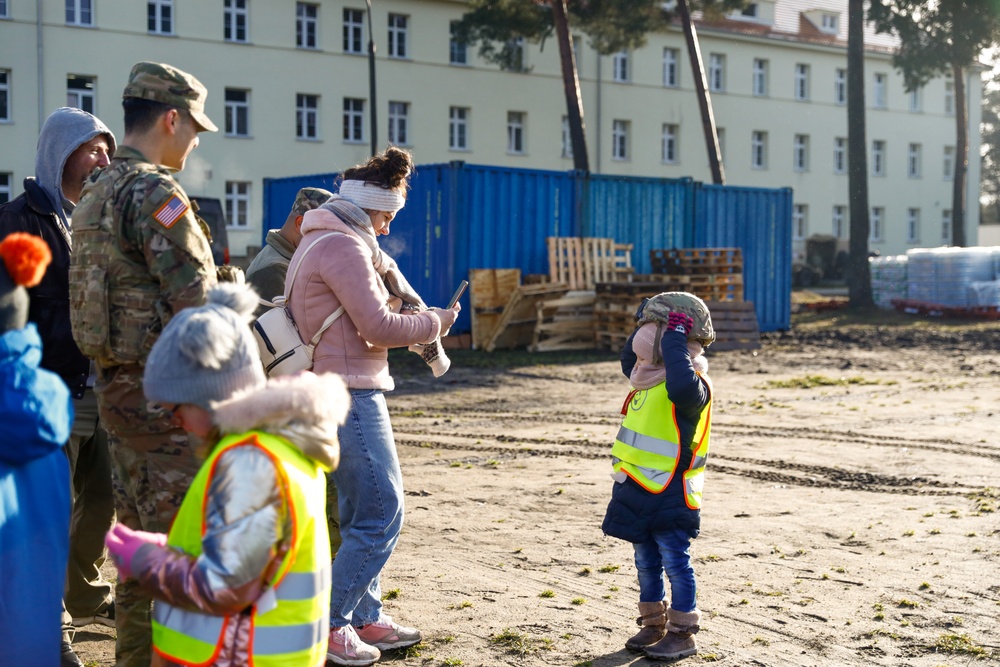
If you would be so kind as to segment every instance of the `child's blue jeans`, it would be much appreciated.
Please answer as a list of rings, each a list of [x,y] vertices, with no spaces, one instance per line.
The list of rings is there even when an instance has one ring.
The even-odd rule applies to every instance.
[[[687,531],[674,529],[654,533],[651,539],[645,542],[633,544],[634,548],[641,602],[657,602],[665,599],[665,577],[670,581],[671,595],[670,608],[684,613],[694,611],[696,607],[696,583],[693,569],[690,562],[689,548],[691,539]]]

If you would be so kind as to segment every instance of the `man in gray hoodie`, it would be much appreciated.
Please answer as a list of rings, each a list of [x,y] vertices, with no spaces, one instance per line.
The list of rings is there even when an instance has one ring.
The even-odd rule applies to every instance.
[[[53,260],[41,282],[30,290],[29,320],[35,323],[42,340],[43,354],[41,366],[59,375],[72,392],[76,414],[66,452],[69,459],[74,501],[69,540],[70,553],[64,601],[63,667],[80,664],[70,645],[74,627],[97,622],[114,628],[114,607],[111,584],[101,576],[100,568],[104,561],[103,537],[112,525],[114,511],[107,435],[99,425],[90,361],[80,352],[72,336],[69,312],[69,269],[72,240],[71,215],[81,193],[85,178],[96,169],[107,166],[116,145],[113,133],[97,117],[78,109],[66,107],[55,110],[44,123],[36,146],[35,176],[24,179],[24,193],[0,207],[0,240],[17,231],[40,236],[50,247]]]

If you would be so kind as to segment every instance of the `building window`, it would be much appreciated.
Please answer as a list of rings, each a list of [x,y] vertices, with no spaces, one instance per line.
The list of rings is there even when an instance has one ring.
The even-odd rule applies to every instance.
[[[620,82],[626,83],[630,81],[630,56],[628,50],[623,50],[614,54],[613,59],[613,81]]]
[[[837,69],[835,73],[835,88],[834,95],[835,103],[839,105],[845,105],[847,102],[847,73],[846,69]]]
[[[754,131],[752,134],[751,167],[755,169],[767,169],[767,132],[759,131]]]
[[[95,114],[95,77],[75,75],[68,75],[67,80],[67,106],[78,108],[91,114]]]
[[[750,3],[741,11],[741,16],[748,18],[758,18],[758,7],[757,3]]]
[[[405,102],[397,102],[389,101],[389,120],[388,139],[390,143],[397,145],[407,145],[410,143],[408,131],[409,103]]]
[[[469,108],[452,106],[449,111],[449,149],[464,151],[469,149]]]
[[[678,162],[678,141],[679,133],[677,124],[664,124],[662,127],[662,163],[674,164]]]
[[[319,5],[300,2],[296,4],[296,48],[316,49],[318,46],[318,19]]]
[[[793,209],[792,223],[793,225],[793,240],[802,240],[806,237],[808,226],[808,206],[804,204],[794,204]]]
[[[832,226],[832,233],[835,238],[847,238],[846,221],[846,207],[842,205],[833,205]]]
[[[0,0],[0,18],[9,18],[9,14],[8,1],[6,0]]]
[[[794,96],[797,101],[809,101],[809,65],[800,63],[795,65],[795,92]]]
[[[452,21],[450,24],[451,39],[449,45],[449,63],[456,65],[464,65],[468,64],[467,51],[467,45],[455,39],[455,32],[458,21]]]
[[[918,243],[920,236],[919,232],[920,224],[920,208],[909,208],[907,214],[907,241],[910,243]]]
[[[873,76],[873,99],[872,103],[874,109],[887,109],[887,75],[883,73],[875,73]]]
[[[908,146],[907,171],[908,177],[913,178],[919,178],[921,175],[921,155],[922,149],[920,144],[912,143]]]
[[[949,209],[944,209],[942,212],[941,239],[944,243],[949,244],[952,240],[952,211]]]
[[[583,38],[578,35],[572,35],[572,46],[574,58],[578,72],[578,75],[582,75],[582,69],[581,52],[583,45]]]
[[[408,31],[408,16],[399,14],[389,14],[388,21],[388,56],[394,58],[408,58],[408,53],[407,33]]]
[[[247,228],[249,224],[249,212],[251,183],[246,181],[226,181],[226,193],[225,198],[226,216],[229,227],[238,228]]]
[[[173,35],[173,0],[147,0],[147,29],[149,33],[167,35]]]
[[[711,92],[723,92],[725,89],[725,55],[713,53],[709,57],[709,87]]]
[[[88,26],[93,26],[93,13],[92,0],[65,0],[65,12],[67,25]]]
[[[834,142],[833,165],[834,173],[839,174],[846,173],[847,169],[846,159],[847,151],[847,139],[842,137],[835,137]]]
[[[225,136],[240,137],[249,137],[249,116],[250,94],[249,90],[226,88],[225,93]]]
[[[886,171],[886,142],[881,140],[874,140],[872,143],[872,176],[884,176]]]
[[[838,16],[835,14],[823,13],[821,16],[821,30],[828,33],[835,34],[838,32]]]
[[[909,93],[909,111],[916,113],[922,111],[922,89],[918,88]]]
[[[945,86],[944,109],[946,115],[954,115],[955,111],[955,106],[954,83],[950,75],[945,81]]]
[[[871,207],[870,228],[869,242],[879,242],[883,240],[883,231],[884,209],[883,207]]]
[[[350,143],[360,143],[364,141],[364,134],[363,130],[364,122],[364,100],[356,98],[344,98],[343,105],[343,141]]]
[[[753,64],[753,74],[752,87],[753,95],[760,97],[767,96],[768,92],[768,61],[763,59],[754,59]]]
[[[612,159],[617,160],[629,160],[629,138],[630,122],[625,120],[613,120],[612,131]]]
[[[524,130],[526,113],[522,112],[509,111],[507,115],[507,150],[508,154],[525,154],[525,143]]]
[[[955,164],[955,147],[949,146],[944,147],[943,174],[945,180],[951,180],[954,178]]]
[[[505,44],[504,48],[510,52],[511,56],[508,62],[502,65],[502,69],[515,72],[522,72],[526,70],[526,65],[524,47],[524,39],[519,37],[514,39],[508,40]]]
[[[664,48],[663,53],[663,86],[675,88],[679,86],[679,50],[672,48]]]
[[[11,173],[7,172],[0,172],[0,205],[7,203],[11,200],[12,189],[11,185],[13,178]]]
[[[0,69],[0,122],[9,122],[11,119],[11,100],[10,87],[11,71]]]
[[[318,111],[319,101],[319,95],[303,94],[296,94],[296,138],[302,140],[314,140],[318,139],[318,131],[319,115]]]
[[[802,172],[808,171],[808,154],[809,136],[798,134],[794,136],[793,147],[793,171]]]
[[[224,39],[227,41],[244,43],[248,41],[248,35],[247,31],[248,17],[247,0],[224,0]]]
[[[562,116],[561,129],[561,140],[562,146],[561,153],[561,157],[566,158],[573,158],[572,141],[568,117],[566,116]]]

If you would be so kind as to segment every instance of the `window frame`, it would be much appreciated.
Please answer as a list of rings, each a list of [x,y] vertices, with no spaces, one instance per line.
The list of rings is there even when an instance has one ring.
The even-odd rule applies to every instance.
[[[884,140],[872,140],[872,145],[871,154],[872,158],[871,163],[871,175],[881,177],[886,176],[887,168],[886,160],[887,156],[887,142]]]
[[[943,180],[948,181],[954,181],[956,161],[956,156],[957,152],[954,146],[944,146],[943,151]]]
[[[613,81],[617,83],[631,83],[631,55],[628,50],[624,49],[613,54],[613,65],[612,69],[613,75]]]
[[[869,243],[878,243],[883,241],[883,230],[885,219],[885,208],[881,206],[872,206],[870,216]]]
[[[97,115],[96,102],[97,97],[96,93],[97,77],[88,75],[67,74],[66,83],[67,102],[66,106],[80,109],[93,115]],[[71,81],[82,81],[86,83],[83,87],[71,87]],[[89,107],[84,102],[89,100]]]
[[[525,129],[527,112],[517,111],[507,111],[507,155],[526,155]]]
[[[9,7],[9,0],[0,0],[0,20],[10,18]]]
[[[410,102],[398,101],[389,100],[388,105],[388,139],[391,144],[399,146],[407,146],[412,145],[409,136]]]
[[[226,213],[227,229],[234,230],[249,230],[249,217],[251,202],[251,195],[252,181],[227,181],[225,183],[225,195],[224,202]]]
[[[147,34],[169,36],[175,35],[174,27],[175,23],[174,0],[147,0]],[[151,21],[155,24],[155,28],[151,29],[150,25]]]
[[[873,72],[872,109],[888,109],[888,101],[887,97],[888,91],[888,75],[882,72]]]
[[[907,243],[920,243],[920,208],[907,208]]]
[[[454,36],[455,32],[455,28],[460,21],[453,20],[449,23],[450,29],[449,52],[449,64],[459,66],[468,66],[468,45],[455,40]]]
[[[631,122],[624,119],[612,119],[612,160],[625,162],[631,160],[630,139]]]
[[[715,93],[721,93],[725,92],[725,69],[726,61],[725,54],[717,53],[709,53],[709,71],[708,75],[709,91]]]
[[[843,137],[834,137],[833,164],[833,172],[836,174],[847,174],[847,138]]]
[[[65,0],[64,6],[65,10],[66,25],[77,27],[94,27],[95,23],[94,10],[94,0]],[[87,11],[90,20],[84,21],[82,19],[84,11],[82,6],[85,2],[88,6]],[[72,19],[69,17],[72,9]]]
[[[800,173],[809,172],[809,135],[803,134],[795,134],[793,138],[793,171]]]
[[[320,141],[320,94],[296,93],[296,141]],[[313,131],[311,136],[309,132],[310,120]]]
[[[834,85],[834,100],[836,105],[847,105],[847,70],[843,68],[838,68],[835,70]]]
[[[387,49],[389,58],[398,59],[409,59],[408,48],[409,41],[408,39],[409,15],[396,13],[388,13],[388,36]],[[394,26],[394,19],[398,23]],[[403,25],[397,25],[401,21]]]
[[[298,1],[296,5],[296,49],[319,50],[319,19],[320,5],[316,3]]]
[[[952,77],[948,76],[945,80],[944,111],[945,115],[953,116],[955,113],[955,106],[954,81]]]
[[[908,93],[908,108],[911,113],[921,113],[923,110],[923,88],[917,88]]]
[[[680,53],[679,49],[668,47],[664,47],[663,54],[663,86],[669,88],[680,88]]]
[[[251,137],[250,128],[250,102],[251,90],[239,88],[224,88],[224,105],[225,109],[224,120],[224,136],[232,138],[247,138]],[[230,94],[243,94],[243,100],[230,99]],[[240,130],[241,120],[244,127],[242,133]]]
[[[832,225],[832,234],[835,238],[842,239],[848,237],[847,230],[847,206],[843,205],[833,205],[832,210],[832,217],[831,221]]]
[[[469,119],[471,108],[467,107],[449,106],[449,150],[454,151],[469,151]]]
[[[224,29],[223,40],[229,43],[249,43],[249,0],[223,0],[223,17]],[[238,34],[242,28],[243,35],[241,39]]]
[[[793,204],[792,225],[792,239],[796,241],[804,240],[808,234],[808,204]]]
[[[752,95],[756,97],[768,97],[768,80],[769,60],[760,58],[754,58],[752,66]]]
[[[12,123],[12,70],[5,68],[0,68],[0,124]]]
[[[753,130],[751,138],[751,168],[755,170],[766,170],[768,166],[767,151],[768,153],[768,131]]]
[[[569,123],[568,115],[563,115],[561,119],[561,158],[569,159],[573,159],[573,153],[572,138]]]
[[[675,123],[663,123],[661,134],[661,163],[674,165],[679,163],[679,125]]]
[[[907,155],[907,172],[908,178],[918,179],[922,177],[922,144],[916,143],[909,143]]]
[[[342,112],[343,128],[342,139],[344,143],[353,144],[362,144],[365,142],[364,119],[366,99],[362,98],[343,97]]]
[[[796,63],[794,71],[794,97],[795,101],[802,102],[810,101],[810,65],[806,63]]]
[[[949,245],[951,243],[953,236],[953,231],[952,229],[954,217],[951,209],[942,209],[941,226],[941,241]]]
[[[0,172],[0,205],[7,203],[13,199],[13,188],[14,176],[12,172]]]

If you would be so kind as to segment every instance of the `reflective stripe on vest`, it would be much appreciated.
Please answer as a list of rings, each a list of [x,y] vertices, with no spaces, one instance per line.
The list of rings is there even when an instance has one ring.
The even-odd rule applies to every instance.
[[[288,502],[293,524],[291,545],[271,583],[252,608],[250,658],[254,667],[287,667],[323,664],[329,628],[330,563],[329,540],[325,518],[326,480],[324,472],[317,464],[281,438],[257,432],[236,436],[227,436],[216,447],[195,478],[178,512],[168,538],[168,544],[193,556],[201,555],[201,540],[204,533],[204,502],[218,458],[229,449],[240,446],[256,446],[264,450],[274,462]],[[154,649],[166,658],[188,665],[209,665],[219,654],[229,617],[211,616],[174,607],[161,601],[155,604],[152,617]]]
[[[675,408],[668,395],[665,382],[647,390],[634,390],[626,407],[626,413],[612,450],[613,467],[616,472],[623,472],[650,493],[660,493],[669,485],[676,471],[681,452],[680,437]],[[687,506],[692,509],[700,508],[709,443],[711,404],[711,385],[706,376],[709,387],[709,402],[701,413],[691,446],[692,452],[691,464],[684,474],[684,495]]]

